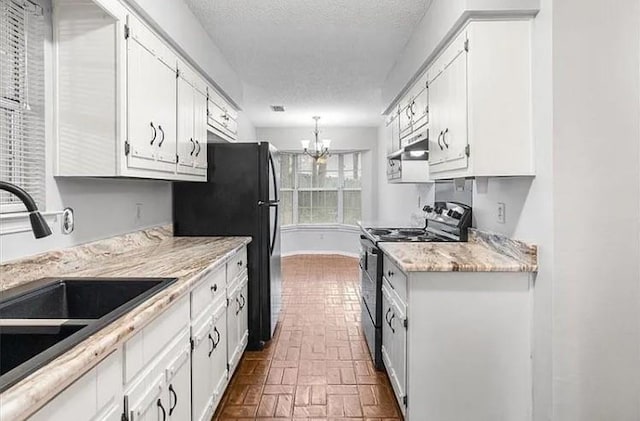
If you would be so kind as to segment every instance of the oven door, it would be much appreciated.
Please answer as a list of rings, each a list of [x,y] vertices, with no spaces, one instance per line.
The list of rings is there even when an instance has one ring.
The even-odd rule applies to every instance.
[[[379,251],[370,240],[363,238],[361,241],[361,256],[360,260],[361,278],[361,292],[363,301],[366,306],[373,323],[375,327],[380,327],[377,315],[377,283],[378,261]]]

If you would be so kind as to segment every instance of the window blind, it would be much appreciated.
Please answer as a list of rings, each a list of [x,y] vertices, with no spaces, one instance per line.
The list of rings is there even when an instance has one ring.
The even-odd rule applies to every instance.
[[[45,153],[44,120],[44,17],[41,8],[30,1],[20,0],[0,0],[0,179],[13,183],[23,188],[34,197],[40,208],[44,208],[45,200]],[[19,199],[8,193],[0,191],[0,213],[25,210]]]

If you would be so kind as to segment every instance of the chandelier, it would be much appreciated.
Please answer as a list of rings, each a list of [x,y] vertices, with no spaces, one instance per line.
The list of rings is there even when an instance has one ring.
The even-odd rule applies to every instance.
[[[310,146],[310,140],[300,140],[305,154],[311,157],[315,160],[320,163],[326,162],[326,158],[330,156],[329,149],[332,140],[327,139],[319,140],[319,136],[318,121],[321,118],[318,116],[314,116],[313,118],[315,121],[315,128],[313,132],[315,137],[314,143],[310,152],[309,148]]]

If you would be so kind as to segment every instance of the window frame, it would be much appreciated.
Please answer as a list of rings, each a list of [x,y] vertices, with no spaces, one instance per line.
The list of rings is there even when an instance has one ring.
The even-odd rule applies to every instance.
[[[360,209],[362,214],[362,185],[359,187],[345,187],[345,173],[344,160],[345,156],[353,154],[359,154],[361,165],[359,169],[361,182],[362,178],[363,165],[362,164],[363,152],[358,150],[352,151],[343,151],[331,153],[338,157],[338,180],[337,187],[299,187],[299,175],[298,168],[299,158],[305,154],[295,151],[282,151],[281,154],[291,156],[293,160],[293,187],[289,188],[280,187],[281,192],[291,192],[292,197],[291,224],[282,224],[282,228],[335,226],[338,227],[356,227],[358,224],[345,223],[344,218],[344,191],[356,191],[361,193],[361,204]],[[299,192],[320,192],[322,191],[337,192],[337,222],[307,222],[301,223],[299,219]]]

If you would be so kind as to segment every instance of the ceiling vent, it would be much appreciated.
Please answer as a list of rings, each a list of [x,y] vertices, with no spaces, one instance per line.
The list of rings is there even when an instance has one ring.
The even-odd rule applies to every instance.
[[[283,112],[285,111],[285,107],[282,105],[271,105],[270,107],[273,112]]]

